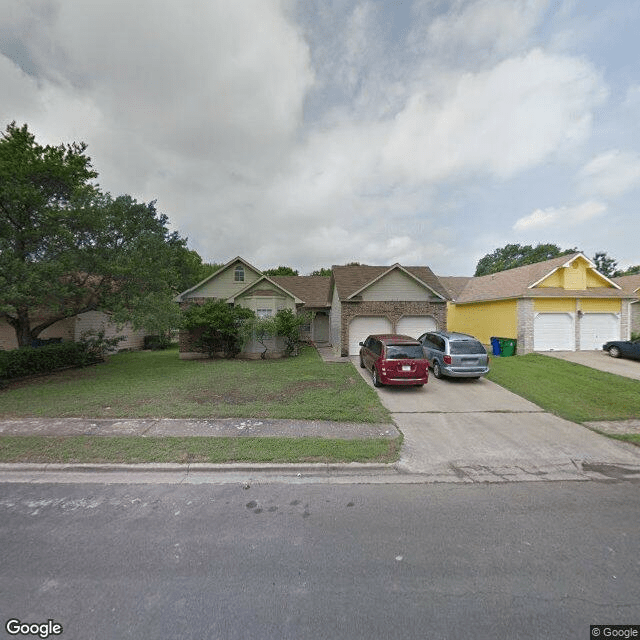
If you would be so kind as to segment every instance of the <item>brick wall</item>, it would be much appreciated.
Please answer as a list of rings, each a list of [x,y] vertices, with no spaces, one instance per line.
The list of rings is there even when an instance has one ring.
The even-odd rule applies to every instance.
[[[414,301],[373,301],[351,302],[343,301],[341,305],[341,356],[348,356],[349,332],[349,323],[358,316],[385,316],[391,323],[394,332],[398,322],[403,316],[429,315],[435,317],[437,329],[442,330],[446,329],[446,303],[442,302]]]
[[[534,343],[534,303],[532,299],[519,299],[517,305],[518,322],[517,349],[517,355],[523,355],[533,351]]]

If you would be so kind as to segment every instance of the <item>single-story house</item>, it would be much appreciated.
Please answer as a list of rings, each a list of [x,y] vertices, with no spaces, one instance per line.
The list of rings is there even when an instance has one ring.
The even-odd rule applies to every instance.
[[[428,330],[445,329],[473,334],[489,346],[492,337],[517,339],[517,352],[522,354],[534,351],[599,349],[606,340],[628,339],[632,331],[640,331],[640,276],[610,279],[599,272],[595,264],[581,253],[573,253],[546,261],[481,277],[438,277],[427,266],[376,266],[355,264],[332,267],[331,276],[267,276],[238,255],[213,274],[175,298],[183,307],[213,299],[250,308],[260,317],[275,315],[279,309],[289,308],[299,313],[308,312],[310,321],[302,330],[302,337],[318,345],[331,345],[337,354],[344,356],[358,354],[360,342],[373,333],[399,333],[417,337]],[[183,330],[180,340],[180,358],[203,357],[194,347],[195,337]],[[247,344],[243,355],[257,357],[264,349],[260,343]],[[275,339],[267,344],[270,354],[280,354],[283,345]]]
[[[329,276],[267,276],[238,255],[204,280],[174,298],[184,309],[193,304],[202,304],[208,300],[223,300],[229,304],[241,306],[253,310],[258,317],[273,317],[279,310],[290,309],[298,313],[309,312],[310,322],[302,331],[302,336],[319,343],[328,343],[328,314],[329,310],[328,297]],[[191,359],[205,357],[194,345],[197,336],[183,329],[180,333],[180,359]],[[269,355],[279,355],[285,350],[282,340],[275,337],[265,342]],[[264,351],[263,345],[252,340],[244,348],[242,355],[246,357],[256,357]]]
[[[603,343],[609,340],[629,339],[630,331],[630,306],[637,297],[598,271],[595,264],[581,253],[574,253],[549,260],[485,276],[468,278],[439,278],[451,297],[448,307],[448,329],[472,334],[488,345],[492,336],[517,339],[517,352],[521,354],[537,351],[565,350],[569,351],[600,349]]]
[[[406,267],[399,264],[388,266],[351,265],[333,266],[330,287],[330,302],[331,342],[337,353],[343,356],[358,354],[359,342],[364,340],[368,335],[378,333],[398,333],[416,337],[429,330],[447,328],[447,306],[448,292],[428,267]]]
[[[120,336],[124,338],[117,346],[117,350],[138,350],[143,348],[146,332],[142,330],[135,331],[129,323],[119,327],[111,321],[110,314],[100,311],[91,310],[55,322],[40,333],[39,340],[59,339],[66,341],[80,341],[85,333],[105,330],[105,338]],[[15,330],[4,320],[0,320],[0,350],[10,350],[18,348]],[[38,324],[46,320],[45,315],[35,318],[34,323]]]
[[[613,279],[624,291],[631,295],[634,299],[630,301],[629,310],[629,317],[630,333],[635,334],[640,334],[640,275],[621,276]]]

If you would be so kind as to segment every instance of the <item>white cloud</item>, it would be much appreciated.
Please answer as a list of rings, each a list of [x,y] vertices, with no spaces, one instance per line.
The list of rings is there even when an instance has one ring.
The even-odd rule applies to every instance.
[[[550,156],[585,140],[590,132],[593,109],[604,99],[605,89],[601,77],[591,65],[581,59],[549,54],[537,49],[524,56],[510,59],[485,72],[463,74],[451,89],[450,95],[439,103],[426,93],[413,95],[393,124],[384,158],[389,171],[408,181],[445,179],[460,171],[488,171],[496,176],[507,177],[538,164]]]
[[[607,210],[607,206],[603,203],[594,201],[589,201],[573,207],[561,207],[557,208],[551,207],[543,210],[537,209],[530,214],[516,221],[513,227],[514,231],[521,232],[536,231],[542,229],[564,228],[576,226],[600,216]]]
[[[455,3],[454,8],[430,23],[427,32],[427,40],[430,46],[438,50],[455,51],[461,49],[478,51],[485,56],[489,50],[499,55],[514,52],[528,42],[532,30],[536,27],[549,3],[549,0],[480,0],[472,3]]]
[[[582,191],[606,197],[616,197],[640,186],[640,154],[633,152],[626,152],[615,149],[599,155],[584,166],[579,175]]]

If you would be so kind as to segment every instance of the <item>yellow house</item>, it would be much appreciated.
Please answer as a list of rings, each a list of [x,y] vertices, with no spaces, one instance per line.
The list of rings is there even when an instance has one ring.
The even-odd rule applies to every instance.
[[[486,344],[490,344],[492,337],[517,339],[517,352],[521,354],[533,351],[565,350],[569,351],[601,349],[603,343],[609,340],[628,339],[630,334],[630,306],[633,296],[598,271],[594,263],[581,253],[575,253],[534,264],[480,277],[468,278],[439,278],[452,295],[448,307],[447,326],[449,330],[473,334]]]

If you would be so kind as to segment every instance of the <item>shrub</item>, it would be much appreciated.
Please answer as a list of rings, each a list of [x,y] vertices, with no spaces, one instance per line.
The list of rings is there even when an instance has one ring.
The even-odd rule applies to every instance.
[[[169,348],[171,345],[171,340],[170,336],[166,335],[149,335],[144,337],[144,350],[163,350]]]
[[[80,343],[69,342],[63,343],[46,345],[41,347],[25,347],[9,351],[0,351],[0,378],[9,379],[50,372],[62,368],[82,366],[90,363],[91,357],[87,352],[85,346]]]
[[[233,307],[221,300],[210,300],[202,305],[194,305],[185,310],[183,325],[185,329],[193,332],[197,337],[195,344],[202,352],[207,353],[210,358],[215,357],[216,353],[222,352],[226,358],[232,358],[241,352],[245,335],[242,328],[244,321],[255,316],[252,310],[240,307]]]
[[[285,341],[285,352],[287,356],[291,356],[297,354],[298,347],[300,343],[300,327],[310,322],[310,318],[306,314],[296,315],[291,309],[283,309],[278,311],[274,319],[275,321],[276,334],[283,337]]]

